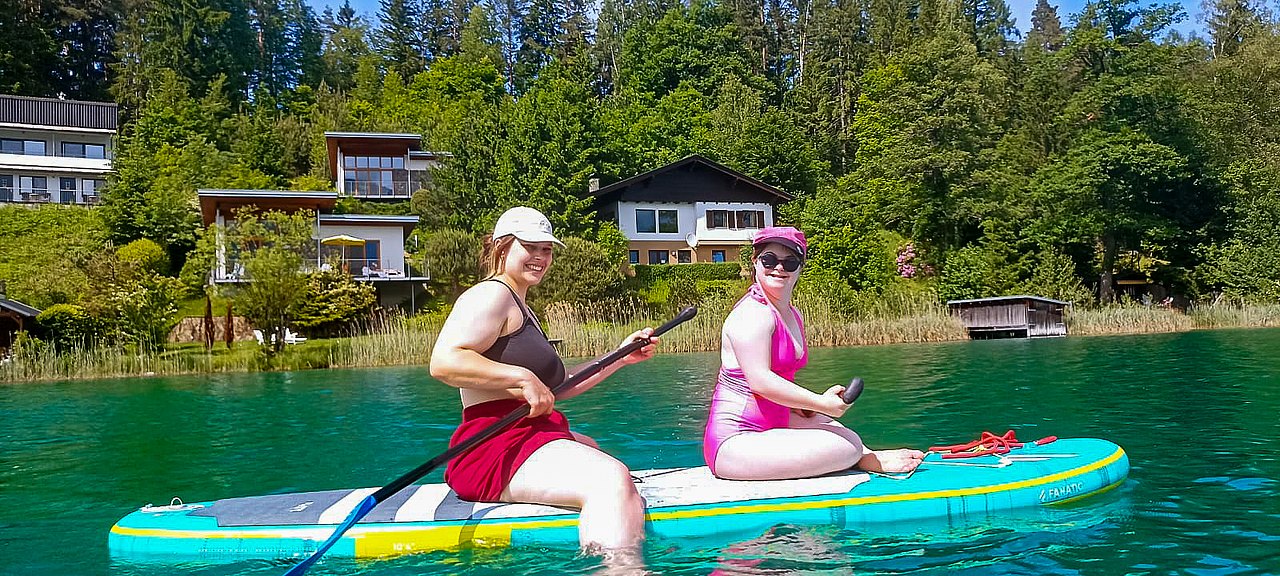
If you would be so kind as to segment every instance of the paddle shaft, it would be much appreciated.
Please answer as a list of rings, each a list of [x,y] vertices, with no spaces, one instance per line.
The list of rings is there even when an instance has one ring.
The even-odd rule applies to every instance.
[[[286,572],[286,576],[301,576],[351,528],[377,505],[451,459],[468,451],[530,413],[530,406],[525,404],[500,420],[377,490],[360,502],[326,540],[307,558]],[[604,368],[651,343],[651,339],[694,317],[697,311],[695,307],[687,307],[671,320],[655,329],[650,336],[629,343],[612,352],[589,362],[576,372],[550,390],[553,394],[570,389],[597,374]]]
[[[420,466],[384,486],[373,494],[374,499],[380,502],[393,495],[441,465],[470,450],[530,413],[531,408],[528,404],[524,404],[501,419],[471,436]],[[589,362],[576,372],[557,385],[550,388],[553,395],[568,390],[595,375],[608,366],[651,343],[647,337],[633,342]],[[659,336],[696,315],[696,307],[689,307],[683,310],[676,317],[655,329],[651,337]]]

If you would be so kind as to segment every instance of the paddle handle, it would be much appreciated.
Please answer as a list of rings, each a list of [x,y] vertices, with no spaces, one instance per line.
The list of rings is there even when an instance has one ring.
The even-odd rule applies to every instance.
[[[846,404],[852,405],[862,392],[864,387],[863,380],[859,377],[855,377],[840,395],[842,401]]]
[[[451,447],[444,452],[381,488],[372,495],[376,501],[381,502],[424,476],[432,470],[475,447],[517,421],[529,415],[531,408],[527,403],[521,406],[483,430]],[[559,384],[551,388],[552,394],[557,394],[573,387],[598,373],[605,367],[652,343],[651,338],[659,336],[695,316],[697,312],[696,307],[691,306],[682,310],[676,317],[655,329],[650,337],[638,339],[587,363]]]

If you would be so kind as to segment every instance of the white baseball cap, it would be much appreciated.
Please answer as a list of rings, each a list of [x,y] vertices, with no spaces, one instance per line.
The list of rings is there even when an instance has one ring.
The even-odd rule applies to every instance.
[[[553,229],[549,221],[541,212],[529,207],[518,206],[508,210],[501,215],[496,224],[492,236],[495,240],[508,235],[514,235],[517,239],[528,242],[552,242],[564,246],[552,233]]]

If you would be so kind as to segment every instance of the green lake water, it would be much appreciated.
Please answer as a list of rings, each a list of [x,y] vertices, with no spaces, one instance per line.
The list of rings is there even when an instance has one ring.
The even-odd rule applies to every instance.
[[[861,375],[868,389],[843,420],[877,448],[969,440],[984,430],[1015,429],[1022,440],[1047,436],[1108,438],[1126,448],[1132,463],[1130,478],[1120,488],[1065,508],[1037,509],[949,524],[916,524],[853,530],[781,526],[744,542],[651,541],[645,546],[649,570],[661,574],[792,574],[897,573],[1026,574],[1280,574],[1280,330],[1222,330],[1160,335],[973,342],[815,350],[799,381],[817,390]],[[199,376],[0,386],[0,575],[282,574],[286,565],[273,562],[138,564],[111,559],[106,546],[108,530],[117,519],[143,504],[209,500],[227,497],[380,485],[443,450],[460,414],[456,392],[430,379],[423,367]],[[719,356],[712,354],[667,355],[622,371],[587,394],[558,405],[574,425],[635,469],[701,465],[700,436]],[[312,574],[590,574],[600,565],[572,550],[518,549],[427,554],[372,562],[329,560]]]

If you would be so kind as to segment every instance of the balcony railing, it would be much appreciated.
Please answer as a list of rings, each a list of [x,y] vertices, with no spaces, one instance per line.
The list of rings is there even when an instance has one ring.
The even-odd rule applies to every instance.
[[[318,270],[329,270],[335,266],[346,273],[351,277],[364,280],[418,278],[417,271],[406,265],[407,269],[403,270],[383,266],[379,259],[344,259],[317,264],[314,259],[307,259],[302,266],[302,271],[309,273]],[[233,261],[222,267],[214,270],[213,279],[217,282],[235,282],[252,280],[241,262]]]
[[[57,202],[63,204],[96,204],[100,202],[100,195],[95,192],[86,191],[79,194],[79,199],[75,190],[60,190],[56,192],[45,189],[0,188],[0,202],[47,203]]]

